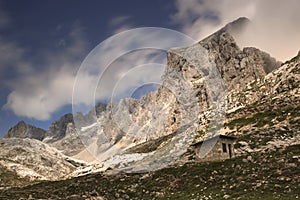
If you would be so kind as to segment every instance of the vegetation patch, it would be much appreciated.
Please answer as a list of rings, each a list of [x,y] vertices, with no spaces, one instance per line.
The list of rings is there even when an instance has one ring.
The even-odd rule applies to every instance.
[[[10,171],[1,165],[0,166],[0,187],[6,187],[19,186],[26,185],[30,183],[30,180],[25,178],[19,177],[15,172],[11,171]]]

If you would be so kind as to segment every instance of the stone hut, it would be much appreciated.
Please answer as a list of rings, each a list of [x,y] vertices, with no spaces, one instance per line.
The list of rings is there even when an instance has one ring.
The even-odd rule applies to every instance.
[[[230,136],[223,135],[219,135],[209,139],[206,139],[205,141],[201,141],[196,143],[191,146],[194,147],[195,155],[197,161],[205,162],[206,161],[213,161],[229,159],[233,157],[234,157],[234,144],[235,138]],[[205,151],[209,151],[206,154]],[[205,142],[205,147],[204,145],[203,147],[204,142]]]

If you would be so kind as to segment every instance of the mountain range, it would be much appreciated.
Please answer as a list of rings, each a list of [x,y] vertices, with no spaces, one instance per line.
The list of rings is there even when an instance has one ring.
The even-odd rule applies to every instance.
[[[10,189],[11,186],[20,186],[35,182],[61,180],[64,184],[71,180],[80,180],[80,184],[85,184],[86,180],[95,176],[105,180],[109,177],[117,182],[127,178],[127,173],[141,173],[145,175],[137,175],[140,181],[156,174],[168,169],[182,171],[181,165],[191,169],[195,162],[191,144],[204,140],[214,130],[221,134],[236,137],[235,148],[235,154],[241,163],[261,163],[261,167],[266,167],[266,159],[276,151],[293,154],[293,163],[299,164],[300,122],[300,53],[290,60],[283,62],[278,61],[267,53],[253,47],[240,48],[233,37],[252,22],[245,18],[239,18],[208,37],[189,47],[170,49],[167,53],[168,62],[158,90],[147,94],[140,99],[123,99],[116,103],[103,104],[99,103],[95,107],[97,119],[95,124],[91,112],[85,115],[80,113],[76,115],[66,114],[52,124],[47,131],[22,122],[11,128],[0,142],[1,149],[0,158],[0,181],[2,189],[6,195],[18,194],[18,190]],[[104,199],[126,199],[125,197],[112,197],[95,189],[95,196]],[[233,161],[218,162],[234,170],[238,164]],[[148,198],[167,198],[171,193],[165,192]],[[290,181],[300,185],[299,172]],[[297,188],[289,187],[293,192],[293,198],[297,196]],[[6,174],[13,174],[13,181],[6,178]],[[286,164],[286,169],[294,169],[294,166]],[[269,180],[258,177],[259,183]],[[211,70],[210,66],[215,67],[218,74]],[[216,111],[215,102],[220,106]],[[284,170],[277,166],[275,170]],[[220,173],[217,169],[211,173]],[[86,197],[94,196],[90,192]],[[135,199],[133,194],[128,199]],[[257,169],[260,165],[253,164]],[[197,63],[202,66],[197,69]],[[108,187],[102,190],[108,192]],[[208,82],[212,78],[214,83]],[[164,172],[171,176],[169,171]],[[223,198],[228,197],[221,193]]]

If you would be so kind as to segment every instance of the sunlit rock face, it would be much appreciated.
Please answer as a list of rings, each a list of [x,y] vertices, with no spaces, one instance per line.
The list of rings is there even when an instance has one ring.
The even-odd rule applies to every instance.
[[[139,99],[123,99],[117,103],[111,103],[107,105],[100,104],[96,106],[97,122],[97,126],[90,126],[95,123],[90,113],[84,116],[76,116],[77,121],[79,120],[82,124],[79,136],[76,132],[72,116],[68,114],[52,124],[46,135],[44,142],[48,143],[61,150],[68,155],[73,155],[77,153],[86,146],[90,146],[95,143],[100,147],[95,153],[99,154],[106,151],[112,146],[118,144],[118,148],[115,152],[131,147],[140,143],[159,138],[173,133],[181,126],[185,124],[184,120],[191,121],[196,117],[202,125],[207,124],[208,118],[202,114],[211,108],[213,103],[211,92],[212,90],[219,94],[226,92],[230,94],[233,91],[239,91],[252,81],[262,79],[269,72],[278,67],[279,63],[267,54],[255,48],[244,48],[242,51],[235,42],[231,32],[239,30],[249,23],[247,19],[243,18],[229,24],[219,31],[190,47],[180,48],[169,50],[167,54],[168,60],[166,68],[161,80],[161,87],[156,91],[150,93]],[[227,104],[228,109],[238,107],[243,102],[237,101],[233,98],[229,98]],[[206,77],[216,72],[210,71],[214,66],[217,69],[222,82],[214,82],[214,77]],[[187,110],[185,106],[187,99],[194,107]],[[78,139],[83,140],[82,144]],[[212,80],[210,84],[208,78]]]

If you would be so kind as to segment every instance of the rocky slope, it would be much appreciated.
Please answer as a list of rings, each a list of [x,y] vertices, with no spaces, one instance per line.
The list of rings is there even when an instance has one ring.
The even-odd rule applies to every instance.
[[[4,167],[10,171],[16,173],[20,177],[32,180],[57,180],[61,179],[66,178],[78,167],[85,164],[82,162],[76,161],[66,156],[54,148],[49,146],[46,144],[34,139],[25,138],[6,138],[0,140],[0,166]]]
[[[282,64],[282,66],[264,77],[263,79],[250,82],[243,91],[235,91],[229,94],[229,99],[235,98],[236,102],[240,102],[241,107],[233,112],[228,113],[226,126],[227,130],[227,134],[238,136],[237,145],[239,154],[254,152],[264,152],[273,149],[284,149],[291,145],[296,145],[300,143],[300,137],[299,133],[300,129],[300,114],[299,110],[300,100],[300,55],[298,52],[298,55],[290,60]]]
[[[290,60],[284,63],[279,69],[275,70],[261,79],[249,82],[243,90],[238,90],[234,91],[227,96],[233,102],[238,102],[240,106],[245,107],[241,113],[252,113],[261,111],[282,108],[289,106],[295,106],[299,105],[300,99],[300,90],[299,86],[300,82],[300,52],[298,55]]]

